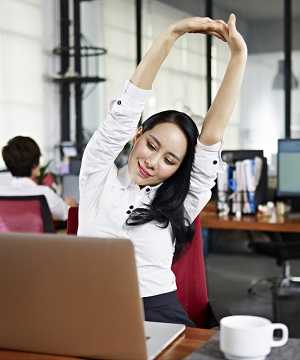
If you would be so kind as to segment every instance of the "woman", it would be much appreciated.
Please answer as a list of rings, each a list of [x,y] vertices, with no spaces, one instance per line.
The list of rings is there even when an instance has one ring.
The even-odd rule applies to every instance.
[[[181,323],[191,326],[193,325],[177,300],[175,277],[171,270],[173,255],[178,256],[192,237],[193,233],[191,225],[195,218],[209,200],[216,175],[220,165],[220,146],[224,131],[233,110],[240,88],[247,58],[247,47],[242,37],[235,28],[235,15],[231,14],[228,22],[197,17],[181,20],[172,25],[156,39],[137,68],[118,99],[113,103],[105,121],[99,127],[88,144],[84,153],[80,177],[79,234],[92,236],[130,238],[134,245],[141,296],[143,300],[146,320],[153,321]],[[186,114],[170,110],[153,115],[136,131],[137,125],[147,99],[151,93],[152,84],[161,65],[167,56],[177,38],[188,32],[211,34],[227,42],[230,49],[231,55],[222,84],[206,116],[200,136],[192,120]],[[128,165],[118,169],[113,163],[123,147],[132,138],[133,146],[128,159]]]

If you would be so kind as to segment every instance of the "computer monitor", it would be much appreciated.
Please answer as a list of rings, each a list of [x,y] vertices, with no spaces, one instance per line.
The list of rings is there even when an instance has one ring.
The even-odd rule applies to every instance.
[[[278,139],[277,166],[277,196],[283,198],[290,198],[291,200],[294,198],[298,198],[297,203],[300,199],[300,183],[299,179],[300,175],[300,139]]]

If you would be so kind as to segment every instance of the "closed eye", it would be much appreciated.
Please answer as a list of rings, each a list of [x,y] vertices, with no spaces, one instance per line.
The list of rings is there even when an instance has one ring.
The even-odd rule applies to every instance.
[[[147,146],[150,150],[154,150],[155,152],[156,149],[155,145],[152,143],[151,142],[147,142]]]
[[[175,165],[175,162],[167,158],[164,159],[164,160],[167,165]]]

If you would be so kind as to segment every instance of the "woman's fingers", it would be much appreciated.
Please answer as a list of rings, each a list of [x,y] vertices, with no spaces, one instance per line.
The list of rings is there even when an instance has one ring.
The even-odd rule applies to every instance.
[[[225,37],[220,35],[219,33],[212,31],[210,32],[208,32],[208,34],[216,37],[225,42],[227,42],[226,38]]]
[[[226,39],[224,37],[217,33],[213,31],[211,31],[207,33],[209,34],[207,35],[211,35],[214,36],[223,41],[226,42]]]
[[[228,23],[228,29],[229,33],[228,40],[228,44],[230,48],[232,53],[243,53],[247,54],[247,46],[242,36],[239,32],[236,27],[236,17],[233,13],[229,16]]]
[[[217,21],[209,19],[201,22],[192,22],[190,23],[190,27],[188,32],[199,33],[207,33],[211,32],[218,33],[222,38],[226,39],[226,36],[228,32],[228,25],[224,22]]]
[[[231,33],[233,33],[237,32],[236,25],[236,16],[234,14],[230,14],[228,21],[228,28]]]
[[[216,19],[215,21],[220,23],[226,26],[228,25],[224,20],[220,19]]]
[[[173,31],[179,35],[186,33],[196,33],[209,34],[215,36],[223,41],[228,41],[229,25],[230,24],[220,19],[215,20],[208,17],[194,17],[185,19],[179,21],[173,25]]]

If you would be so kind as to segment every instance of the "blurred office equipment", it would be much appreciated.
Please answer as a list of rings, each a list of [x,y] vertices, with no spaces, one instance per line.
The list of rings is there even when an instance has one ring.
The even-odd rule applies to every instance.
[[[71,197],[75,199],[78,204],[79,204],[79,175],[69,174],[64,174],[62,177],[62,196],[63,198],[67,197]]]
[[[300,211],[300,143],[300,139],[279,139],[278,142],[277,167],[277,197],[282,200],[290,203],[292,212]]]
[[[60,85],[61,141],[63,142],[71,140],[71,104],[74,103],[75,111],[75,134],[76,146],[78,153],[82,154],[86,141],[89,139],[84,139],[83,116],[82,108],[84,99],[94,90],[97,84],[106,80],[105,78],[99,76],[99,57],[106,54],[106,49],[102,47],[94,46],[91,43],[81,32],[81,22],[84,21],[84,12],[82,13],[81,5],[82,1],[60,0],[60,45],[53,50],[53,54],[58,55],[60,59],[60,70],[53,76],[53,80]],[[75,97],[73,103],[71,97]],[[73,86],[74,91],[70,91]]]
[[[251,246],[255,252],[275,258],[277,265],[282,266],[282,275],[278,278],[271,279],[270,284],[273,289],[273,294],[274,316],[275,321],[282,321],[288,324],[296,316],[300,315],[299,309],[300,291],[300,277],[291,276],[291,271],[290,260],[296,259],[300,259],[300,236],[299,232],[287,232],[283,231],[270,234],[270,241],[260,242],[253,239]],[[292,211],[291,216],[287,215],[286,218],[292,222],[299,223],[300,219],[298,212],[293,217],[293,211],[299,211],[300,189],[299,175],[300,173],[300,139],[278,139],[277,168],[277,199],[290,202]],[[293,336],[300,336],[300,327],[296,330],[295,327]],[[288,230],[288,222],[286,222],[286,230]]]
[[[33,196],[0,196],[0,232],[22,232],[51,233],[55,232],[51,214],[47,201],[44,195],[35,195]]]
[[[300,195],[300,184],[299,180],[300,168],[300,139],[279,139],[278,141],[277,164],[277,197],[281,200],[291,201],[292,206],[292,210],[298,210]],[[277,264],[282,267],[282,276],[281,283],[288,286],[291,281],[300,281],[300,278],[291,277],[290,261],[288,260],[300,258],[300,235],[291,233],[287,234],[277,233],[275,238],[274,236],[270,242],[259,242],[253,241],[252,246],[255,251],[276,258]],[[293,216],[288,216],[289,218],[293,218]]]
[[[222,159],[226,164],[223,173],[218,174],[217,185],[217,191],[218,209],[219,213],[224,215],[233,214],[239,218],[244,214],[255,214],[258,205],[267,201],[267,163],[266,159],[263,155],[263,150],[228,150],[222,152]]]
[[[69,160],[69,174],[75,175],[79,175],[81,166],[81,158],[75,157],[71,157]]]
[[[266,290],[272,291],[273,299],[273,321],[278,321],[293,325],[294,331],[298,331],[296,335],[300,337],[300,326],[295,327],[295,319],[300,317],[300,312],[299,302],[300,296],[300,283],[293,281],[298,279],[290,276],[290,269],[288,259],[300,259],[300,245],[299,241],[300,237],[300,221],[294,219],[278,217],[245,216],[238,220],[233,216],[220,218],[214,209],[204,209],[200,215],[202,227],[213,231],[214,232],[222,230],[238,232],[239,231],[247,231],[251,240],[251,246],[256,253],[262,254],[276,259],[278,265],[282,267],[282,275],[258,279],[256,273],[255,278],[248,292],[253,295],[257,294],[259,295],[266,294]],[[256,235],[257,231],[269,234],[269,237],[264,236],[259,238]],[[223,240],[229,242],[231,246],[233,236]],[[238,280],[239,282],[240,272],[235,269]],[[247,260],[244,265],[247,266]],[[293,311],[290,307],[293,306]],[[269,295],[271,298],[271,291]]]

